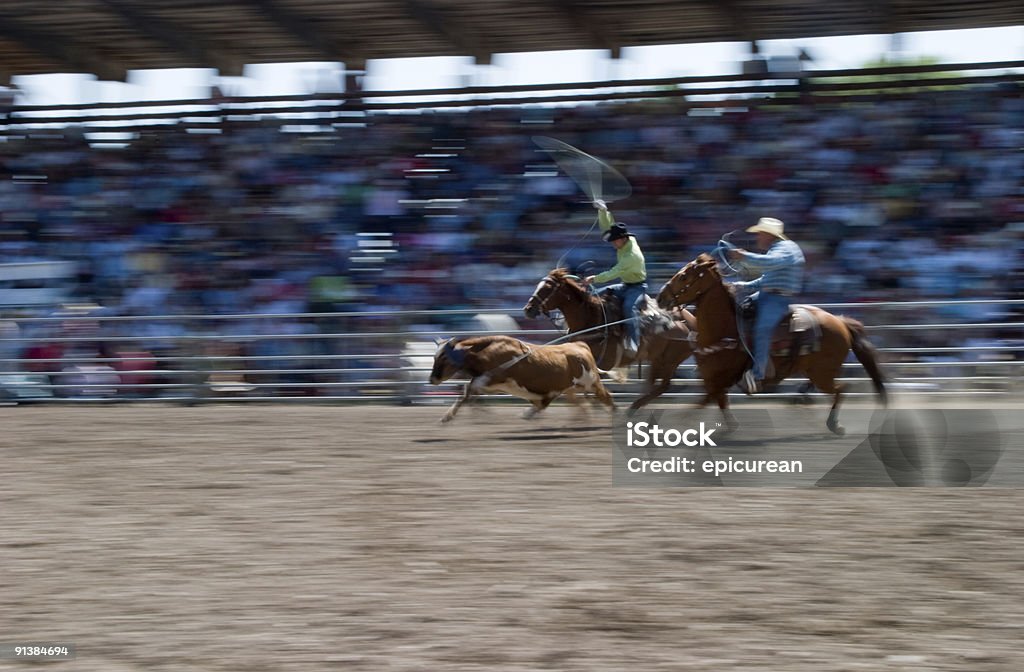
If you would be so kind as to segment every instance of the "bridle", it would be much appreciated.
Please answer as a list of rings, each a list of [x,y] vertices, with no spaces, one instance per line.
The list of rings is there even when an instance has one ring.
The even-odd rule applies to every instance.
[[[538,298],[538,294],[541,290],[541,286],[550,288],[550,290],[545,298],[541,300],[537,308],[542,313],[550,319],[550,311],[546,309],[547,302],[553,298],[559,289],[559,285],[551,275],[547,275],[541,282],[536,290],[531,296],[528,305]]]
[[[559,291],[563,289],[562,284],[565,280],[564,278],[557,279],[549,274],[542,279],[537,288],[528,301],[527,305],[538,299],[538,293],[544,288],[550,288],[549,294],[539,301],[538,310],[547,317],[558,330],[568,332],[569,328],[563,313],[557,317],[553,316],[547,308],[548,301],[555,297]],[[609,339],[608,334],[609,323],[605,304],[602,300],[600,304],[602,312],[602,325],[604,329],[601,351],[597,357],[597,361],[602,361],[606,354]]]
[[[692,341],[695,345],[693,351],[695,355],[704,356],[716,354],[723,351],[736,349],[740,343],[737,339],[725,337],[710,346],[696,347],[697,331],[691,331]],[[688,290],[696,280],[704,277],[705,273],[712,272],[708,269],[701,269],[695,266],[693,271],[697,272],[696,278],[692,279],[677,291],[670,288],[672,303],[677,306],[681,303],[678,297]],[[713,283],[696,293],[690,302],[697,303],[703,295],[712,289]],[[671,280],[665,286],[670,287]]]
[[[670,290],[670,296],[674,306],[678,306],[680,303],[679,296],[686,292],[694,283],[694,279],[688,282],[678,290],[672,290],[671,285],[672,281],[671,280],[664,286]],[[696,293],[691,302],[695,302],[702,296],[712,288],[710,286]],[[705,273],[710,271],[702,270],[697,274],[697,279],[703,278]]]

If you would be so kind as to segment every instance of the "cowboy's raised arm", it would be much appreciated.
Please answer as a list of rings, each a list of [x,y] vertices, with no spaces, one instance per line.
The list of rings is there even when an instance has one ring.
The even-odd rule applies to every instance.
[[[598,217],[600,229],[602,233],[607,232],[615,221],[607,206],[603,200],[598,199],[592,202],[594,206],[598,211]]]

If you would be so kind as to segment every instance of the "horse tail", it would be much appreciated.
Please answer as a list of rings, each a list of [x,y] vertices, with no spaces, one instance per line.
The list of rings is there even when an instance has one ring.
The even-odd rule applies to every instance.
[[[855,356],[865,369],[872,380],[875,389],[882,401],[883,405],[887,405],[887,392],[884,385],[885,379],[880,369],[877,359],[877,352],[873,345],[867,339],[864,325],[860,321],[844,316],[839,316],[851,334],[851,347]]]

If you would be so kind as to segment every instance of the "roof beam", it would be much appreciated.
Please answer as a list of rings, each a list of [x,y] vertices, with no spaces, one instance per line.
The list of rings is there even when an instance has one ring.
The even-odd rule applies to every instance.
[[[883,34],[890,34],[899,32],[893,6],[891,0],[865,0],[863,5],[869,16],[873,17],[873,22]]]
[[[732,32],[722,37],[725,40],[754,42],[759,38],[754,33],[747,13],[737,4],[736,0],[705,0],[705,2],[717,11],[726,21]]]
[[[352,58],[351,53],[353,49],[341,49],[338,44],[319,28],[318,23],[281,6],[276,0],[253,0],[253,4],[273,23],[284,29],[301,42],[320,54],[326,61],[346,61],[346,53],[350,54],[348,58]],[[346,41],[351,42],[350,36],[346,35]]]
[[[164,45],[180,55],[188,59],[197,67],[216,67],[222,75],[233,76],[241,75],[244,67],[244,58],[234,54],[228,54],[221,50],[212,47],[209,42],[199,36],[193,31],[151,14],[141,12],[116,0],[96,0],[117,15],[139,32]]]
[[[595,48],[610,50],[612,58],[617,59],[621,57],[621,45],[618,40],[614,39],[601,23],[594,19],[583,4],[577,0],[556,0],[555,4],[567,17],[572,25],[579,27],[587,36]]]
[[[462,25],[440,9],[423,0],[401,0],[401,4],[412,18],[446,41],[464,54],[472,56],[481,64],[490,64],[490,51],[482,47],[482,41],[474,37],[478,32]]]
[[[100,80],[115,81],[124,81],[128,70],[123,64],[115,62],[97,52],[89,46],[69,40],[66,36],[51,33],[28,26],[5,16],[0,16],[0,36],[20,43],[32,51],[68,68],[67,72],[95,74]]]

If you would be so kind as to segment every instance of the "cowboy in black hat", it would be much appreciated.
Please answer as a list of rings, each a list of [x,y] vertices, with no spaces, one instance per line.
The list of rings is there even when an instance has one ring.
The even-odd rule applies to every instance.
[[[621,282],[609,287],[622,301],[624,317],[633,317],[626,325],[627,336],[624,355],[628,357],[634,357],[639,349],[640,333],[638,311],[647,291],[645,259],[641,249],[633,234],[629,233],[626,225],[621,222],[615,222],[604,201],[596,199],[593,206],[599,210],[599,221],[604,240],[611,243],[616,249],[617,263],[607,271],[585,278],[586,283],[603,283],[619,278]]]

